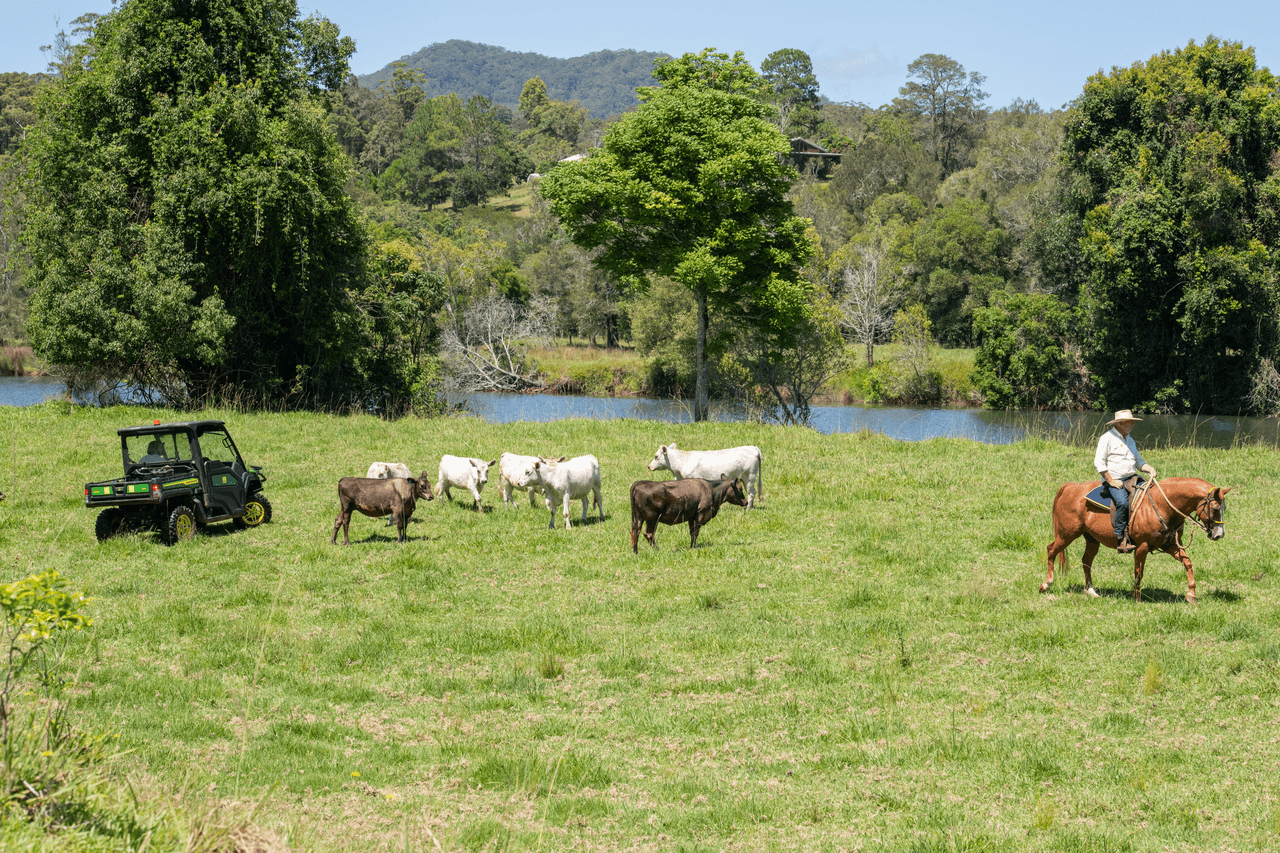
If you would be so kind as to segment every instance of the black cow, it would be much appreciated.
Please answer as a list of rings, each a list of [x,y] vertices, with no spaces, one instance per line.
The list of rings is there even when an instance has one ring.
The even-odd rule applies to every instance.
[[[722,503],[727,502],[740,506],[747,506],[747,501],[740,479],[722,479],[716,482],[699,478],[687,478],[669,481],[635,481],[630,490],[632,512],[631,539],[633,552],[637,553],[640,530],[644,526],[644,537],[656,548],[655,533],[658,522],[670,525],[688,522],[691,540],[691,548],[695,547],[700,528],[716,516]]]
[[[338,485],[340,510],[334,524],[332,543],[336,544],[337,532],[341,526],[344,536],[344,546],[349,544],[348,532],[350,520],[353,510],[371,517],[393,516],[397,530],[399,542],[405,542],[408,522],[416,506],[416,500],[432,500],[434,496],[427,472],[423,472],[416,480],[411,478],[395,478],[385,479],[361,477],[346,477],[341,479]]]

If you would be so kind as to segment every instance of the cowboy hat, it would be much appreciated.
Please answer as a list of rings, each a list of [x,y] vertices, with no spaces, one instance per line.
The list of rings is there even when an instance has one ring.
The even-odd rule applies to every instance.
[[[1138,422],[1143,419],[1133,416],[1131,410],[1126,409],[1116,411],[1113,419],[1107,422],[1107,425],[1111,425],[1121,421],[1134,422]]]

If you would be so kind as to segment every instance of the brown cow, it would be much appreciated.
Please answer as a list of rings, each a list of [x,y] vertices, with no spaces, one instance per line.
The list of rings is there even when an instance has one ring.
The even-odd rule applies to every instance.
[[[727,502],[740,506],[747,506],[747,500],[740,479],[722,479],[715,482],[700,478],[688,478],[669,481],[635,481],[630,490],[632,512],[631,539],[634,554],[638,552],[638,537],[643,525],[645,538],[656,548],[655,534],[658,521],[671,526],[688,521],[691,540],[691,548],[695,547],[700,528],[716,516],[722,503]]]
[[[348,530],[352,512],[357,511],[371,517],[393,516],[397,530],[399,543],[406,542],[407,524],[416,506],[417,500],[431,501],[434,497],[427,472],[423,472],[416,480],[411,478],[396,478],[384,479],[361,477],[343,477],[338,484],[340,510],[334,524],[332,543],[336,545],[336,537],[340,526],[344,534],[344,546],[349,544]]]

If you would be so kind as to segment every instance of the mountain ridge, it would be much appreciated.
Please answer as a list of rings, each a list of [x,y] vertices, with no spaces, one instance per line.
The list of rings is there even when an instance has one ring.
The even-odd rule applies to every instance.
[[[421,72],[426,78],[423,88],[428,98],[454,92],[464,99],[477,94],[515,110],[525,81],[538,75],[546,85],[548,96],[556,100],[577,100],[597,118],[606,118],[635,108],[638,102],[636,87],[657,85],[651,74],[654,58],[670,56],[665,53],[629,49],[603,50],[567,59],[559,59],[532,52],[511,51],[502,47],[454,39],[431,44],[398,60]],[[356,77],[362,87],[373,88],[393,74],[392,63],[374,72]]]

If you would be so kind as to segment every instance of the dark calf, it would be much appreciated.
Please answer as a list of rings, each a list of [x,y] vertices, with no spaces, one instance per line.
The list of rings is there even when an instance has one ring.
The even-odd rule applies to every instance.
[[[633,551],[638,553],[638,542],[641,526],[645,528],[644,537],[656,548],[655,534],[658,521],[671,526],[688,521],[692,547],[696,547],[696,542],[700,528],[716,516],[722,503],[727,502],[740,506],[747,506],[747,500],[740,481],[736,479],[723,479],[715,482],[699,478],[668,481],[635,481],[630,490],[632,512],[631,539]]]
[[[405,542],[408,522],[416,506],[417,500],[431,500],[435,497],[427,475],[424,471],[416,480],[411,478],[393,478],[387,479],[356,477],[346,477],[341,479],[338,485],[340,509],[334,523],[332,542],[336,544],[337,532],[341,526],[344,536],[344,545],[349,544],[348,530],[352,512],[356,511],[371,517],[393,516],[398,535],[398,542]]]

